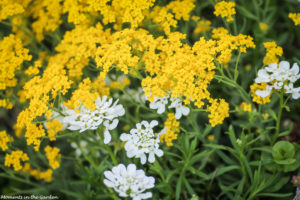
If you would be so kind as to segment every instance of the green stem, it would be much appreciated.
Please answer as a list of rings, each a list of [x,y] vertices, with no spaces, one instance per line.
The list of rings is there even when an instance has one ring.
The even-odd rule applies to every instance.
[[[234,75],[234,80],[236,83],[238,76],[238,72],[237,68],[240,58],[241,53],[240,50],[236,61]]]
[[[275,143],[278,137],[280,129],[280,124],[282,113],[282,112],[284,105],[284,100],[283,98],[284,92],[282,88],[280,95],[280,102],[278,110],[278,115],[276,121],[276,128],[275,135],[273,137],[272,142],[272,146]]]
[[[116,158],[109,145],[108,144],[104,144],[105,148],[109,155],[112,160],[113,164],[116,165],[118,164],[118,162]],[[103,133],[104,135],[103,129],[99,129],[101,130],[98,132],[102,140],[104,141],[104,138]]]

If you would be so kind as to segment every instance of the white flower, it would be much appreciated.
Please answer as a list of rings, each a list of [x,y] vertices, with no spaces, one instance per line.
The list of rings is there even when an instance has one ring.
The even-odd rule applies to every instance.
[[[166,97],[154,97],[154,101],[149,103],[151,104],[149,105],[151,109],[157,109],[157,113],[159,114],[163,114],[161,113],[165,112],[165,107],[167,103],[168,105],[168,100],[169,96],[164,96]]]
[[[125,146],[124,146],[127,153],[127,156],[131,158],[132,157],[140,158],[142,164],[145,164],[147,162],[147,158],[146,154],[149,154],[148,161],[152,164],[155,160],[155,155],[159,157],[163,156],[163,152],[159,147],[160,140],[159,139],[159,135],[154,133],[153,128],[159,124],[156,120],[152,120],[150,124],[146,121],[142,121],[141,123],[136,124],[136,129],[131,129],[129,134],[125,133],[121,134],[120,138],[122,141],[126,141]]]
[[[298,88],[293,88],[293,83],[295,83],[300,77],[299,71],[299,67],[295,62],[292,67],[291,69],[290,66],[289,62],[285,61],[281,61],[279,64],[275,63],[270,64],[269,66],[264,69],[260,69],[258,72],[258,76],[255,80],[256,83],[268,83],[267,87],[266,85],[266,90],[260,90],[256,91],[257,96],[265,97],[271,94],[272,90],[273,89],[280,90],[283,88],[285,89],[285,93],[291,93],[293,99],[296,99],[300,97],[299,90]]]
[[[136,165],[134,164],[129,164],[126,168],[123,164],[119,164],[119,165],[113,167],[111,171],[105,171],[104,174],[105,178],[104,180],[104,184],[108,187],[112,188],[118,193],[120,197],[126,197],[130,196],[133,200],[138,200],[147,199],[152,197],[152,193],[150,192],[145,192],[145,190],[149,189],[154,187],[155,181],[154,177],[149,176],[149,177],[145,175],[145,172],[141,169],[136,170]]]
[[[174,108],[176,109],[175,118],[177,119],[179,119],[183,116],[181,115],[187,116],[189,114],[190,110],[188,107],[183,106],[182,101],[180,98],[171,98],[171,102],[172,102],[170,106],[167,108]]]
[[[104,135],[104,143],[106,144],[111,141],[111,136],[109,131],[115,129],[117,126],[119,121],[117,118],[124,115],[125,111],[122,105],[117,104],[118,100],[113,103],[113,99],[111,97],[109,100],[107,96],[103,96],[102,99],[99,96],[95,101],[95,105],[96,109],[92,111],[84,106],[82,105],[75,109],[80,111],[79,113],[74,110],[63,107],[63,113],[65,116],[60,120],[64,125],[67,129],[75,131],[78,130],[81,132],[88,130],[95,130],[101,125],[105,126]]]

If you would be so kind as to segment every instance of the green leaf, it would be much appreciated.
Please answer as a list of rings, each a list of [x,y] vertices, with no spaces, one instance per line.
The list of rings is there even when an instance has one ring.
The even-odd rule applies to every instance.
[[[243,15],[248,18],[256,21],[259,21],[258,17],[252,13],[242,6],[237,6],[238,11],[239,9],[239,14],[240,12],[242,16]]]

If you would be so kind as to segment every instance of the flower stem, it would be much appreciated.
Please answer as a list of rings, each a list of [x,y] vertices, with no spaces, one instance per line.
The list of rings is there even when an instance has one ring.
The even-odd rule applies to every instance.
[[[276,128],[275,135],[273,137],[272,142],[272,146],[275,143],[279,135],[280,127],[280,123],[282,114],[282,110],[284,106],[284,100],[283,98],[284,92],[282,88],[280,95],[280,101],[278,111],[278,115],[276,121]]]
[[[234,80],[236,83],[238,76],[238,72],[237,68],[240,58],[241,54],[240,50],[236,61],[234,75]]]

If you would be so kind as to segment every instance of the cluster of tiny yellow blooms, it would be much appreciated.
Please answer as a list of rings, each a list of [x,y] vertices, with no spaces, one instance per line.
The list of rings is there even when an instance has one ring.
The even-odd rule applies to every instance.
[[[8,167],[13,166],[14,170],[17,171],[21,170],[24,167],[21,165],[21,161],[23,161],[24,162],[29,160],[29,158],[27,154],[20,150],[15,150],[17,151],[12,151],[10,155],[8,152],[5,156],[5,160],[4,165]]]
[[[7,108],[5,109],[10,109],[14,106],[13,105],[10,101],[9,99],[0,99],[0,107]]]
[[[42,171],[38,169],[32,169],[30,163],[26,162],[24,165],[23,170],[23,172],[28,173],[36,179],[39,180],[44,180],[46,182],[50,182],[52,181],[52,177],[53,171],[52,169],[48,169],[44,171]]]
[[[278,46],[277,45],[274,41],[272,42],[266,42],[265,41],[264,46],[266,49],[266,54],[263,60],[263,64],[266,65],[268,65],[272,63],[277,63],[279,62],[279,58],[278,60],[277,56],[282,56],[283,52],[282,47]]]
[[[69,101],[65,102],[64,105],[71,109],[75,109],[78,108],[81,104],[90,109],[93,110],[95,109],[95,101],[99,96],[108,95],[109,93],[109,88],[105,88],[105,82],[101,81],[102,84],[100,85],[98,80],[97,80],[93,82],[88,78],[86,78],[78,85],[78,89],[73,92],[72,96]],[[102,91],[98,91],[101,89],[100,88],[99,86],[101,86]]]
[[[211,99],[210,98],[209,103],[212,104],[207,107],[207,112],[211,113],[208,115],[209,119],[209,121],[212,127],[216,126],[218,124],[222,124],[223,120],[227,117],[229,117],[229,104],[223,99]]]
[[[225,1],[221,1],[217,3],[214,8],[215,9],[214,14],[217,16],[221,16],[223,18],[227,18],[227,22],[229,22],[233,21],[233,17],[232,16],[236,14],[235,6],[235,2],[230,2],[232,1],[227,2]]]
[[[104,32],[102,27],[99,23],[94,27],[89,27],[85,25],[78,25],[72,30],[65,33],[64,38],[61,42],[55,49],[60,54],[58,54],[61,59],[60,63],[65,66],[69,70],[67,70],[69,78],[75,80],[80,80],[82,73],[83,68],[88,65],[90,58],[94,58],[97,44],[101,44],[106,42],[109,35],[108,31]]]
[[[170,27],[176,27],[177,23],[177,20],[183,19],[181,20],[187,21],[189,18],[189,13],[193,10],[195,6],[194,4],[195,0],[176,0],[171,2],[165,6],[155,6],[152,10],[150,14],[150,17],[152,21],[159,25],[157,30],[161,30],[164,31],[167,36],[170,32]]]
[[[203,20],[198,20],[200,21],[196,20],[198,21],[197,24],[196,28],[194,30],[194,34],[197,34],[207,32],[210,30],[211,22],[212,21],[208,20],[202,19]]]
[[[14,141],[13,137],[7,134],[6,131],[0,131],[0,149],[1,147],[2,151],[6,151],[8,148],[7,144],[10,143]]]
[[[52,169],[56,169],[60,166],[60,162],[61,154],[59,153],[60,151],[60,149],[56,147],[46,146],[44,150],[47,158]]]
[[[216,49],[216,50],[220,55],[217,56],[217,61],[222,64],[227,64],[230,60],[232,56],[232,51],[234,50],[238,50],[242,53],[245,53],[247,48],[255,48],[255,45],[252,37],[246,35],[240,34],[236,36],[231,35],[228,30],[222,27],[211,30],[213,31],[212,32],[212,37],[217,40]]]
[[[55,136],[58,132],[62,130],[63,126],[63,124],[62,124],[57,120],[51,120],[46,123],[48,136],[50,141],[54,141],[56,140]]]
[[[121,80],[119,81],[112,81],[109,85],[110,89],[118,89],[122,90],[126,87],[130,85],[130,79],[126,77]]]
[[[177,134],[180,130],[179,131],[180,122],[177,121],[175,117],[174,113],[169,113],[168,116],[167,120],[165,121],[164,126],[166,129],[166,133],[161,135],[159,139],[160,139],[161,142],[165,141],[167,146],[172,146],[173,144],[173,140],[176,140],[178,135]]]
[[[20,69],[21,65],[24,61],[29,61],[32,57],[28,54],[29,50],[23,47],[22,43],[20,39],[16,37],[12,34],[8,36],[3,38],[4,39],[0,41],[0,67],[1,65],[0,72],[0,91],[4,90],[8,87],[12,87],[16,86],[17,82],[17,80],[15,77],[15,71]]]
[[[266,119],[270,116],[269,115],[268,113],[265,113],[261,115],[264,117],[262,118]]]
[[[247,112],[251,112],[252,108],[252,105],[245,102],[243,102],[240,104],[240,108],[244,111]]]
[[[270,98],[271,94],[269,96],[265,97],[261,97],[255,94],[257,93],[254,93],[258,90],[265,90],[265,89],[267,85],[267,83],[263,83],[259,84],[255,83],[250,86],[251,91],[252,101],[259,104],[265,104],[269,102],[270,102]]]
[[[6,19],[11,16],[24,12],[24,8],[23,7],[18,1],[10,0],[1,0],[0,3],[0,21],[2,21]]]
[[[52,1],[44,0],[40,0],[38,1],[32,1],[32,3],[27,7],[25,12],[24,15],[27,16],[31,16],[35,20],[32,24],[32,28],[37,40],[40,41],[44,39],[44,33],[45,33],[56,30],[62,22],[60,18],[62,14],[62,9],[63,5],[61,3],[62,0],[50,0]]]
[[[63,6],[63,12],[68,14],[68,21],[76,25],[81,24],[92,24],[100,13],[103,17],[103,24],[113,23],[117,23],[121,24],[126,23],[130,23],[132,27],[137,27],[139,23],[143,22],[144,16],[144,11],[148,10],[153,4],[155,0],[137,0],[133,1],[129,0],[115,0],[110,3],[110,0],[65,0]]]
[[[265,31],[269,30],[268,29],[268,25],[266,23],[260,22],[259,25],[260,30]]]
[[[300,24],[300,13],[289,13],[288,17],[291,18],[296,26]]]

